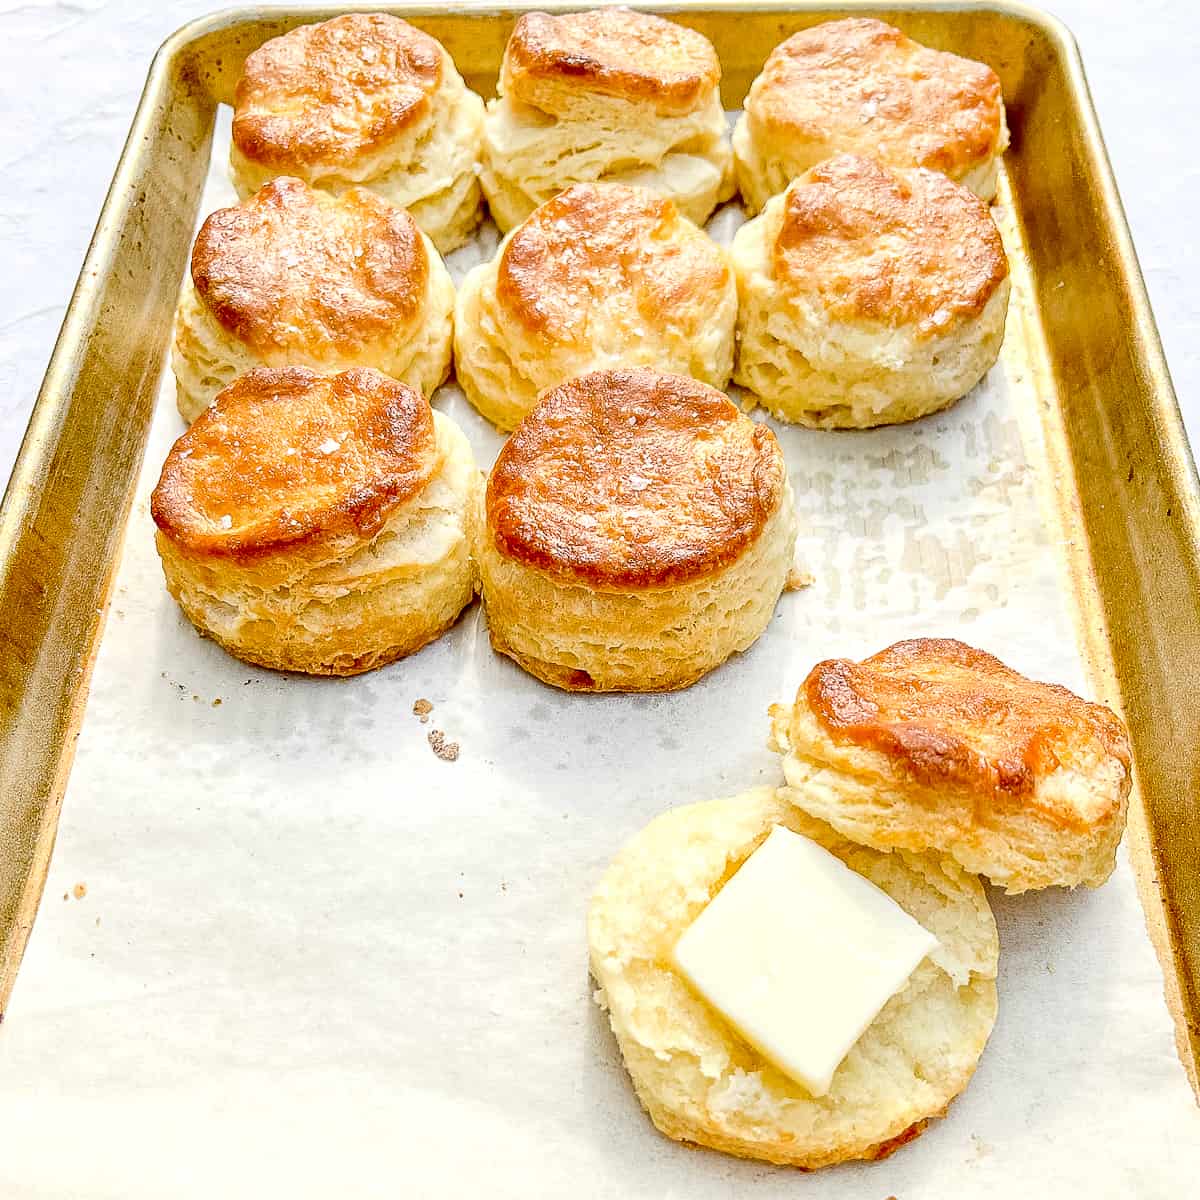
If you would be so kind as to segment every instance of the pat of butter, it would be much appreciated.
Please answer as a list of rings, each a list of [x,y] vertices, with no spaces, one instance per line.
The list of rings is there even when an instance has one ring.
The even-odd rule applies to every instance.
[[[679,939],[674,950],[674,963],[697,991],[763,1056],[816,1097],[827,1093],[836,1068],[890,998],[903,988],[916,966],[940,943],[884,892],[818,844],[777,825],[763,843],[738,869]]]

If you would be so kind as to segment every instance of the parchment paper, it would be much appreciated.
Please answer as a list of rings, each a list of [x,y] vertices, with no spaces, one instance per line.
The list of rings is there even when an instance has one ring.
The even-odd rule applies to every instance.
[[[449,635],[411,659],[351,681],[308,680],[250,669],[196,636],[167,595],[153,546],[146,499],[180,423],[165,380],[40,914],[0,1039],[0,1196],[11,1198],[466,1196],[938,1198],[1184,1197],[1200,1186],[1200,1119],[1176,1056],[1161,980],[1126,860],[1102,890],[993,899],[1002,939],[1000,1018],[974,1081],[942,1121],[886,1162],[805,1175],[684,1148],[657,1135],[638,1106],[588,979],[583,920],[588,896],[617,847],[666,806],[724,795],[782,778],[766,740],[768,703],[788,697],[817,658],[869,653],[907,635],[958,635],[1034,675],[1083,689],[1050,520],[1039,511],[1040,430],[1014,321],[1001,367],[948,413],[895,429],[838,435],[779,427],[803,526],[799,554],[815,585],[785,597],[759,644],[686,692],[667,696],[572,697],[546,688],[491,651],[478,606]],[[436,402],[465,426],[484,467],[500,441],[451,387]],[[224,174],[225,120],[203,213],[234,199]],[[425,739],[435,727],[462,746],[458,762],[439,761]],[[495,230],[452,260],[456,276],[495,247]],[[411,715],[416,698],[435,704],[428,726]],[[734,208],[713,223],[725,237],[740,219]]]

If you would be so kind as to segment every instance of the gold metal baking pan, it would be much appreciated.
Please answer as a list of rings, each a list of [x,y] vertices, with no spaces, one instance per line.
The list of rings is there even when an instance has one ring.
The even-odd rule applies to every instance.
[[[1031,336],[1034,384],[1053,466],[1049,487],[1061,520],[1081,646],[1096,694],[1123,711],[1134,738],[1137,777],[1130,837],[1151,932],[1163,962],[1182,1055],[1195,1084],[1200,1024],[1200,494],[1155,326],[1074,43],[1054,20],[1016,4],[842,5],[712,0],[649,5],[705,33],[723,62],[726,106],[737,107],[770,48],[798,28],[848,13],[880,15],[926,43],[987,61],[1001,76],[1014,136],[1005,165],[1034,301]],[[146,434],[207,165],[216,105],[230,100],[244,55],[271,35],[346,9],[245,8],[221,13],[186,26],[159,50],[55,349],[0,514],[0,1010],[7,1003],[39,901]],[[491,94],[505,40],[520,6],[502,9],[466,4],[449,13],[439,6],[392,6],[446,44],[472,88]],[[523,7],[581,7],[548,0]]]

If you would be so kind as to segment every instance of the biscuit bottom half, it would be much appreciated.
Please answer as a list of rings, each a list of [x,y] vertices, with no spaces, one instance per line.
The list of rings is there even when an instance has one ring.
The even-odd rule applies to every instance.
[[[968,1084],[994,1024],[999,936],[980,881],[937,854],[882,853],[857,845],[792,806],[772,788],[760,788],[735,797],[682,807],[664,813],[633,838],[610,865],[591,902],[587,921],[591,970],[638,1097],[661,1133],[742,1157],[811,1169],[855,1159],[879,1159],[916,1137]],[[736,1034],[671,965],[676,941],[776,824],[814,840],[881,889],[938,938],[940,946],[916,968],[905,987],[890,999],[836,1070],[828,1093],[818,1098],[775,1068]]]
[[[468,516],[482,488],[466,438],[451,421],[434,413],[441,467],[426,486],[393,514],[380,531],[344,557],[315,565],[299,559],[296,571],[281,578],[277,560],[264,573],[251,566],[207,559],[201,563],[187,557],[160,532],[156,538],[169,590],[195,628],[235,656],[254,665],[311,674],[344,676],[362,673],[415,652],[447,630],[474,597],[475,579],[467,533]]]
[[[793,561],[796,527],[790,489],[753,544],[730,565],[711,575],[668,587],[624,592],[556,581],[543,572],[501,555],[479,517],[476,555],[492,645],[541,681],[569,691],[667,691],[687,688],[734,653],[748,649],[768,626]]]

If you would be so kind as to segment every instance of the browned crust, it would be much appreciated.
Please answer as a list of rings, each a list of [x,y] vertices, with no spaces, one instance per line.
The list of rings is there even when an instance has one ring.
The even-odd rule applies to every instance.
[[[1064,826],[1081,830],[1118,812],[1128,788],[1131,753],[1125,726],[1107,707],[1083,700],[1064,687],[1030,680],[984,652],[952,639],[913,639],[896,644],[858,663],[840,658],[817,663],[800,688],[796,708],[807,708],[833,742],[860,746],[884,754],[897,771],[921,785],[971,794],[1008,807],[1030,803],[1046,777],[1061,767],[1087,772],[1107,759],[1121,764],[1124,783],[1111,795],[1109,813],[1084,813],[1067,801],[1042,798],[1038,808]]]
[[[668,20],[620,7],[553,16],[543,12],[527,12],[518,21],[506,48],[503,66],[504,90],[535,106],[542,95],[539,83],[565,84],[586,92],[651,104],[662,115],[690,113],[720,82],[720,65],[712,45],[700,34]]]
[[[614,184],[575,184],[537,209],[512,235],[500,257],[496,282],[496,298],[507,319],[519,324],[527,333],[555,342],[588,342],[591,313],[629,304],[639,320],[654,328],[677,319],[688,306],[707,308],[705,298],[720,295],[728,287],[730,270],[720,250],[707,236],[680,215],[673,201],[643,189]]]
[[[431,266],[417,225],[407,211],[362,188],[352,188],[337,199],[317,192],[299,179],[284,177],[272,180],[241,205],[215,211],[203,223],[192,251],[191,270],[197,293],[216,320],[260,358],[270,361],[297,352],[316,358],[352,355],[374,340],[392,336],[415,319],[424,305]]]
[[[379,13],[356,13],[302,26],[265,43],[247,57],[236,90],[232,135],[234,145],[246,158],[283,172],[301,165],[352,163],[361,154],[379,149],[429,113],[430,98],[442,82],[445,53],[439,42],[398,18]]]
[[[940,1112],[915,1122],[891,1139],[849,1154],[828,1153],[814,1158],[797,1156],[796,1152],[785,1143],[766,1146],[715,1136],[709,1130],[697,1128],[693,1123],[657,1106],[652,1107],[647,1098],[639,1092],[639,1098],[650,1113],[652,1122],[660,1132],[691,1149],[700,1150],[710,1149],[752,1161],[767,1162],[805,1173],[821,1170],[841,1163],[858,1161],[873,1162],[881,1161],[924,1134],[931,1120],[945,1117],[949,1104]]]
[[[151,500],[151,513],[160,530],[183,554],[247,560],[344,535],[368,540],[395,510],[427,484],[438,464],[432,411],[417,391],[367,367],[325,376],[301,367],[252,369],[225,389],[170,450]]]
[[[915,1122],[897,1136],[880,1143],[864,1154],[865,1159],[876,1162],[881,1161],[889,1157],[899,1149],[917,1139],[927,1128],[932,1117],[928,1117]],[[947,1109],[943,1109],[941,1113],[934,1116],[944,1116]]]
[[[652,687],[631,688],[627,682],[599,684],[588,671],[551,662],[525,654],[511,645],[493,625],[489,625],[489,635],[493,650],[509,658],[525,671],[542,682],[564,691],[593,694],[611,692],[667,693],[687,689],[720,664],[707,665],[702,668],[679,672],[677,667],[674,673]]]
[[[332,652],[322,646],[285,645],[268,641],[253,644],[224,637],[201,624],[198,614],[187,612],[189,617],[200,636],[210,639],[232,656],[252,665],[276,671],[331,677],[351,677],[369,672],[411,655],[437,639],[456,624],[461,614],[431,626],[415,629],[409,637],[381,648],[360,653]]]
[[[753,543],[782,500],[786,478],[782,453],[770,429],[743,416],[723,393],[694,379],[642,369],[594,372],[550,390],[516,430],[499,455],[487,485],[486,508],[488,531],[500,554],[566,582],[620,590],[663,587],[701,578],[731,564]]]
[[[931,336],[945,331],[952,321],[978,316],[1009,273],[1003,242],[986,205],[970,191],[939,173],[922,169],[892,169],[860,156],[840,155],[813,168],[789,187],[784,199],[783,219],[772,252],[772,274],[794,294],[817,294],[825,311],[838,318],[875,320],[894,325],[914,323],[920,336]]]
[[[999,77],[984,64],[920,45],[892,26],[871,18],[853,18],[824,23],[794,34],[774,49],[754,85],[747,106],[754,120],[774,136],[827,145],[830,152],[853,148],[898,165],[917,165],[959,176],[999,152],[1003,135],[1003,102]]]

